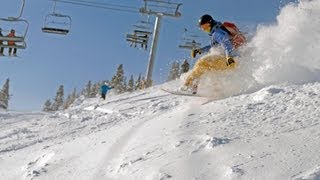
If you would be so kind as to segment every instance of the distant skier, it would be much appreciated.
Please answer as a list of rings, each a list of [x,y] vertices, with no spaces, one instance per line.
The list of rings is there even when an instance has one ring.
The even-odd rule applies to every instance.
[[[108,91],[112,89],[114,87],[109,87],[107,82],[106,82],[100,87],[101,97],[104,101],[106,99],[106,95]]]
[[[4,51],[4,47],[0,47],[0,56],[3,56],[4,54],[3,55]],[[3,37],[2,30],[2,28],[0,28],[0,37]],[[3,41],[1,39],[0,41],[0,45],[3,45]]]
[[[203,47],[199,49],[193,49],[191,52],[191,57],[195,58],[197,54],[208,53],[211,47],[220,46],[225,50],[225,56],[208,57],[198,60],[189,76],[187,78],[183,87],[181,87],[181,90],[186,91],[191,91],[193,95],[197,93],[197,91],[199,78],[205,73],[212,70],[223,70],[235,67],[235,62],[234,58],[236,54],[234,50],[246,43],[246,39],[244,36],[233,23],[227,22],[222,23],[214,20],[210,15],[206,14],[199,18],[199,26],[203,31],[208,33],[211,39],[211,44],[207,46]]]

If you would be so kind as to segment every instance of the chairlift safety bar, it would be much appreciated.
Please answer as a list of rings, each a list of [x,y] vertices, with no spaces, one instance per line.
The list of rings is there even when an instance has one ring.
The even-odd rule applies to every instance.
[[[143,41],[134,39],[126,39],[127,41],[135,43],[140,44],[146,45],[147,43]]]
[[[20,41],[20,38],[24,39],[23,40],[23,42],[25,38],[29,28],[29,24],[27,20],[15,18],[10,17],[8,18],[0,18],[0,21],[16,22],[22,22],[26,24],[26,28],[22,36],[20,37],[8,37],[10,41]],[[3,38],[5,37],[0,37]]]
[[[0,47],[7,48],[11,48],[22,49],[26,49],[26,45],[25,42],[21,45],[12,45],[0,44]]]
[[[148,41],[149,38],[147,37],[143,37],[129,34],[126,35],[127,39],[128,39],[128,38],[136,40]]]

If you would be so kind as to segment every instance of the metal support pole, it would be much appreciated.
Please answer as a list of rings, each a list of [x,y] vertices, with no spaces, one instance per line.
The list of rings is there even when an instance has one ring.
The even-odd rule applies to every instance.
[[[146,78],[146,87],[151,87],[152,85],[152,76],[154,64],[154,62],[156,54],[158,42],[160,29],[162,17],[163,15],[160,13],[158,13],[156,18],[155,23],[153,35],[153,39],[151,47],[149,59],[147,71]]]
[[[25,0],[23,0],[22,3],[22,4],[19,16],[18,15],[17,19],[21,18],[21,16],[22,16],[25,5]]]

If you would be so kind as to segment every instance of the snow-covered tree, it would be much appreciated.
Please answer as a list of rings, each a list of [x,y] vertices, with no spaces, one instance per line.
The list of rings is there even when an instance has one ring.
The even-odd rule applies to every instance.
[[[77,97],[78,99],[78,95],[76,89],[75,87],[71,95],[72,104],[76,99]]]
[[[131,92],[135,90],[134,83],[134,79],[132,74],[128,82],[127,91]]]
[[[60,85],[57,91],[56,96],[55,95],[54,101],[52,105],[52,110],[55,111],[60,110],[58,109],[62,108],[64,95],[64,89],[63,85]]]
[[[125,90],[125,78],[124,73],[123,66],[124,65],[120,64],[117,69],[116,73],[112,78],[111,83],[115,90],[119,93],[123,93]]]
[[[88,82],[89,83],[87,83],[85,88],[82,94],[87,98],[89,98],[91,94],[92,87],[92,83],[90,79]]]
[[[9,94],[9,82],[10,80],[8,79],[7,78],[5,83],[0,91],[0,107],[4,109],[8,109],[9,97],[10,97]]]
[[[74,88],[73,92],[67,96],[66,100],[65,100],[63,105],[63,109],[67,109],[73,104],[77,97],[76,88]]]
[[[94,84],[93,84],[91,89],[90,96],[91,97],[96,97],[97,94],[99,94],[99,91],[102,84],[103,83],[99,82]]]
[[[140,89],[145,89],[146,87],[146,79],[143,77],[141,78]],[[151,80],[151,84],[152,86],[152,82]]]
[[[124,90],[122,91],[126,92],[127,90],[127,79],[128,78],[124,77]]]
[[[174,80],[178,78],[179,78],[180,74],[179,76],[179,64],[178,62],[174,62],[173,64],[172,62],[172,66],[168,77],[168,81]]]
[[[190,68],[190,64],[188,63],[187,59],[185,59],[181,66],[180,73],[181,74],[188,72]]]
[[[141,89],[141,73],[140,73],[137,80],[136,81],[135,86],[135,90],[137,90]]]
[[[63,108],[62,106],[63,110],[68,109],[71,104],[72,104],[71,99],[71,94],[69,94],[63,104]]]
[[[50,99],[48,99],[45,103],[43,109],[43,111],[48,112],[52,111],[52,103]]]

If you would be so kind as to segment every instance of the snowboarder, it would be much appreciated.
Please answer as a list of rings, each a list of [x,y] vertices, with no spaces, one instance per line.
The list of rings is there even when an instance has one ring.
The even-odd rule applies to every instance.
[[[238,29],[233,23],[227,22],[222,23],[214,20],[210,15],[206,14],[201,16],[199,20],[199,26],[203,31],[208,33],[211,39],[211,44],[207,46],[203,47],[199,49],[193,49],[191,52],[191,57],[195,58],[197,54],[205,53],[209,51],[211,47],[220,46],[225,50],[225,56],[206,57],[198,60],[189,76],[187,78],[183,87],[181,87],[181,90],[186,91],[190,91],[196,95],[198,86],[199,80],[202,74],[212,70],[223,70],[235,67],[235,62],[234,58],[236,54],[235,49],[244,44],[245,44],[246,40],[242,33]]]
[[[107,82],[106,82],[100,87],[101,97],[104,101],[105,100],[107,92],[113,88],[114,87],[109,87]]]

